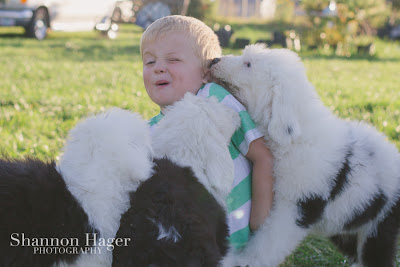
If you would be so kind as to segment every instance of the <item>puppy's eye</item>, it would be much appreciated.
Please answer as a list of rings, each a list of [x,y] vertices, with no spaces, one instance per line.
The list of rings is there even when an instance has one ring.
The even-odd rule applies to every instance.
[[[244,63],[249,69],[251,67],[251,63],[250,62],[246,62]]]

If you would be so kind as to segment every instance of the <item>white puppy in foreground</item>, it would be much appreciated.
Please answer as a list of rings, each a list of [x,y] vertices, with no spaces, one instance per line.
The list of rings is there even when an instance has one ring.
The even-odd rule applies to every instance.
[[[165,111],[166,115],[157,126],[152,136],[152,146],[154,150],[154,158],[161,158],[166,157],[180,166],[192,168],[194,173],[198,179],[204,186],[214,197],[222,207],[226,208],[226,198],[230,192],[233,183],[234,175],[234,166],[228,149],[229,143],[234,132],[240,125],[240,119],[237,113],[236,113],[228,107],[218,102],[214,97],[206,99],[187,93],[182,100],[177,102]]]
[[[80,267],[125,266],[216,266],[228,250],[225,198],[230,191],[234,177],[234,167],[228,148],[231,137],[240,123],[239,115],[213,98],[205,99],[188,94],[183,99],[167,109],[165,116],[154,131],[151,142],[149,125],[140,116],[131,112],[115,108],[104,113],[84,119],[70,132],[59,165],[31,158],[24,160],[0,159],[0,266],[76,266]]]
[[[225,202],[227,196],[231,189],[234,177],[234,166],[228,148],[231,137],[240,123],[239,115],[213,98],[206,99],[187,93],[182,100],[163,110],[164,117],[157,125],[153,126],[152,145],[154,152],[154,174],[139,186],[136,192],[131,193],[131,208],[122,216],[120,228],[117,233],[117,238],[131,237],[131,241],[127,247],[116,247],[113,253],[113,267],[126,266],[199,266],[216,267],[228,249],[228,231]]]
[[[274,156],[275,196],[274,205],[269,216],[263,225],[255,234],[243,251],[237,254],[230,253],[224,260],[224,266],[278,266],[310,232],[314,232],[329,237],[349,259],[360,266],[395,266],[397,237],[400,223],[400,156],[395,146],[387,142],[382,134],[364,123],[356,122],[347,122],[334,116],[328,108],[324,107],[312,85],[307,79],[304,67],[296,53],[283,49],[267,49],[261,45],[252,45],[245,48],[242,56],[228,56],[214,60],[211,69],[212,75],[238,98],[247,108],[250,114],[265,135],[266,141]]]
[[[130,192],[136,190],[140,183],[150,177],[153,166],[150,133],[146,121],[136,114],[119,109],[114,109],[104,113],[90,117],[82,121],[70,132],[59,164],[45,162],[38,159],[28,158],[23,160],[11,159],[0,159],[0,218],[0,266],[74,266],[84,267],[112,266],[112,249],[116,246],[113,242],[120,225],[120,216],[130,208]]]

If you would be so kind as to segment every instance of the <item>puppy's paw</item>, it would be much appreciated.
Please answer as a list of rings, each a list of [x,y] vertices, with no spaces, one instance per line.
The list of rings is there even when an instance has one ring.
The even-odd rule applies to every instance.
[[[219,265],[219,267],[231,267],[236,266],[235,262],[235,258],[234,254],[230,252],[230,253],[227,254],[221,261]]]
[[[225,256],[221,262],[220,266],[223,267],[253,267],[249,265],[249,262],[244,259],[240,257],[240,254],[229,253],[229,254]]]

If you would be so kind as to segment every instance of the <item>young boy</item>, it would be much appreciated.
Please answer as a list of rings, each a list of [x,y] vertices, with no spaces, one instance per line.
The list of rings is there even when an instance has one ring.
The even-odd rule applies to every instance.
[[[230,235],[229,239],[234,248],[242,248],[248,240],[250,230],[255,231],[263,222],[267,216],[272,204],[273,194],[272,156],[269,150],[265,145],[263,136],[257,129],[244,107],[230,94],[222,87],[214,83],[207,83],[207,75],[208,67],[212,59],[221,56],[221,48],[217,37],[211,29],[202,22],[194,18],[181,16],[167,16],[156,21],[146,29],[141,38],[141,52],[143,63],[143,77],[146,90],[152,101],[160,106],[161,113],[150,120],[150,125],[154,128],[162,118],[164,108],[183,98],[184,94],[189,92],[202,97],[216,96],[219,101],[237,111],[242,121],[241,128],[233,135],[229,149],[235,166],[235,177],[231,192],[227,200],[228,213],[228,223],[230,230]]]

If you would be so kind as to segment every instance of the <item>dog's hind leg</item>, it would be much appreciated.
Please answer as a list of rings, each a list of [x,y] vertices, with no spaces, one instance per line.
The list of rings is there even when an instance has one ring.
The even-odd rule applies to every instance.
[[[367,237],[366,240],[362,246],[360,258],[363,266],[369,267],[373,267],[377,266],[382,267],[389,267],[396,266],[395,261],[397,242],[399,232],[400,220],[400,200],[398,200],[396,204],[385,219],[379,223],[377,227],[376,234],[372,236]]]
[[[349,258],[350,262],[355,262],[357,259],[357,235],[355,234],[353,235],[336,235],[331,237],[330,239],[341,252]]]

